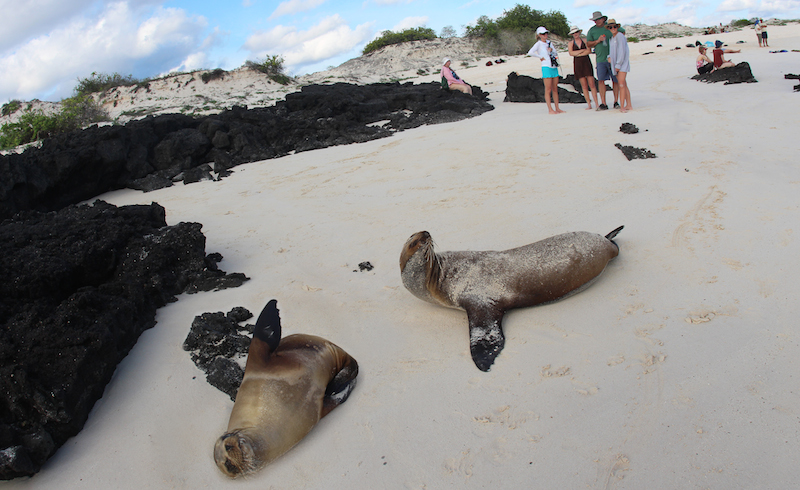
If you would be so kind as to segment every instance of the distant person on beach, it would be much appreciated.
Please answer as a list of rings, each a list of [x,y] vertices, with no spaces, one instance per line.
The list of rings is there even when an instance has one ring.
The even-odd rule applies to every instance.
[[[539,58],[542,64],[542,77],[545,89],[545,101],[548,108],[549,114],[557,114],[565,112],[559,108],[558,90],[557,85],[559,76],[558,71],[558,58],[557,51],[548,38],[549,32],[545,27],[539,26],[536,31],[538,40],[527,53],[529,56]],[[553,102],[555,109],[551,106],[551,97]]]
[[[609,41],[611,37],[611,33],[606,27],[607,16],[602,15],[601,11],[595,11],[591,19],[596,24],[590,28],[587,34],[587,47],[595,49],[597,77],[599,85],[599,91],[601,103],[598,107],[598,110],[607,110],[606,99],[606,87],[604,81],[611,80],[614,97],[614,107],[618,108],[619,89],[617,79],[612,73],[611,67],[608,61],[609,47]],[[624,33],[624,28],[618,31]]]
[[[706,56],[707,48],[702,45],[698,47],[699,53],[698,57],[696,59],[696,66],[698,74],[705,74],[710,72],[714,70],[714,65],[712,61]]]
[[[586,38],[581,36],[582,30],[574,25],[568,33],[573,39],[568,42],[568,46],[569,54],[574,57],[574,76],[581,84],[584,97],[588,105],[587,110],[593,109],[589,93],[589,89],[594,99],[595,106],[599,107],[598,103],[597,92],[594,80],[594,72],[589,55],[591,50],[586,43]]]
[[[722,48],[723,42],[719,40],[715,40],[715,48],[713,51],[713,61],[715,69],[719,69],[736,66],[733,62],[724,58],[724,53],[739,53],[741,50],[735,50],[724,48]]]
[[[441,71],[441,75],[448,85],[448,89],[459,91],[472,96],[472,87],[459,78],[457,74],[450,68],[451,60],[448,58],[443,58],[443,65]]]
[[[764,47],[769,47],[768,44],[767,25],[763,22],[762,18],[760,23],[761,29],[761,35],[763,46]]]
[[[762,24],[760,23],[760,19],[756,19],[756,21],[753,28],[754,28],[757,38],[759,46],[761,48],[763,43],[762,38]]]
[[[619,88],[620,112],[626,112],[632,109],[630,93],[627,82],[627,75],[630,70],[630,56],[628,44],[626,37],[619,31],[621,27],[614,19],[608,20],[608,28],[612,34],[610,41],[608,60],[612,68],[612,74],[616,76]]]

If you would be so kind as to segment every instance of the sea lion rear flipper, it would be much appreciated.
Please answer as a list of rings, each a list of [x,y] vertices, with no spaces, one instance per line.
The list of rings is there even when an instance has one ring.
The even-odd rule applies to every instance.
[[[322,418],[339,405],[346,401],[354,388],[356,384],[358,372],[358,364],[356,360],[340,349],[342,355],[346,356],[344,359],[344,365],[327,385],[323,401],[323,405],[321,415]]]
[[[270,353],[275,351],[280,343],[281,335],[281,327],[279,313],[277,306],[277,300],[273,299],[267,303],[258,318],[255,326],[253,338],[260,340],[266,343],[270,349]]]
[[[624,228],[624,225],[622,225],[612,231],[605,236],[605,238],[612,242],[614,237],[615,238],[620,231]]]
[[[479,307],[465,308],[468,315],[470,339],[470,349],[472,358],[475,364],[480,370],[485,372],[489,370],[495,359],[503,349],[505,341],[501,323],[504,311],[492,311],[485,304]]]

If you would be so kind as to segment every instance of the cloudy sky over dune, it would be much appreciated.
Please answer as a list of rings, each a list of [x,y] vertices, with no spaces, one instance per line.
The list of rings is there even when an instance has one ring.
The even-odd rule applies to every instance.
[[[7,16],[0,37],[0,104],[12,99],[58,100],[71,95],[78,79],[90,76],[92,72],[130,74],[139,78],[179,71],[218,67],[232,69],[242,65],[245,60],[259,60],[268,55],[281,55],[289,72],[296,75],[322,70],[360,55],[364,45],[384,31],[426,26],[439,33],[448,25],[459,35],[482,14],[494,19],[520,2],[542,11],[561,10],[571,23],[586,29],[593,11],[599,10],[625,24],[674,22],[697,27],[728,22],[732,19],[759,17],[800,18],[800,0],[573,0],[569,2],[532,2],[485,0],[291,0],[284,1],[240,0],[225,2],[205,0],[0,0],[0,8]]]

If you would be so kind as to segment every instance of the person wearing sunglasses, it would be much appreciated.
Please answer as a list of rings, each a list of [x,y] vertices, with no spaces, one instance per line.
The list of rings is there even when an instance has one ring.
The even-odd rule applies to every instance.
[[[618,101],[619,89],[616,77],[612,73],[611,67],[608,61],[609,47],[609,42],[612,35],[606,25],[608,17],[603,15],[600,11],[595,11],[591,20],[596,24],[587,31],[587,47],[594,48],[596,59],[596,66],[599,94],[601,103],[598,107],[598,110],[607,110],[606,99],[606,86],[604,82],[608,80],[612,81],[614,100],[614,109],[619,107]],[[620,28],[618,32],[625,33],[624,28]]]
[[[613,19],[608,20],[608,27],[612,35],[609,45],[609,56],[608,58],[612,68],[612,74],[616,76],[619,88],[620,112],[626,112],[632,109],[630,92],[627,82],[627,75],[630,70],[630,57],[627,39],[620,31],[620,25]]]
[[[548,108],[549,114],[557,114],[565,112],[559,108],[558,88],[557,85],[559,76],[558,71],[558,58],[557,51],[548,38],[549,32],[545,27],[539,26],[536,31],[538,40],[528,52],[529,56],[539,58],[541,62],[542,76],[545,89],[545,101]],[[551,98],[552,98],[555,109],[551,106]]]

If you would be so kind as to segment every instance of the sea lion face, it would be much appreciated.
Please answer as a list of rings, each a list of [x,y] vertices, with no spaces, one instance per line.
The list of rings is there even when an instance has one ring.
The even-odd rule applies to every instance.
[[[231,478],[236,478],[253,472],[260,468],[264,463],[258,455],[256,451],[252,440],[240,430],[232,432],[227,433],[220,437],[215,444],[214,455],[216,463],[222,472]]]
[[[400,258],[400,263],[401,273],[403,272],[408,262],[417,251],[422,250],[427,256],[429,251],[432,252],[432,242],[431,235],[426,231],[421,231],[412,235],[403,246]]]

